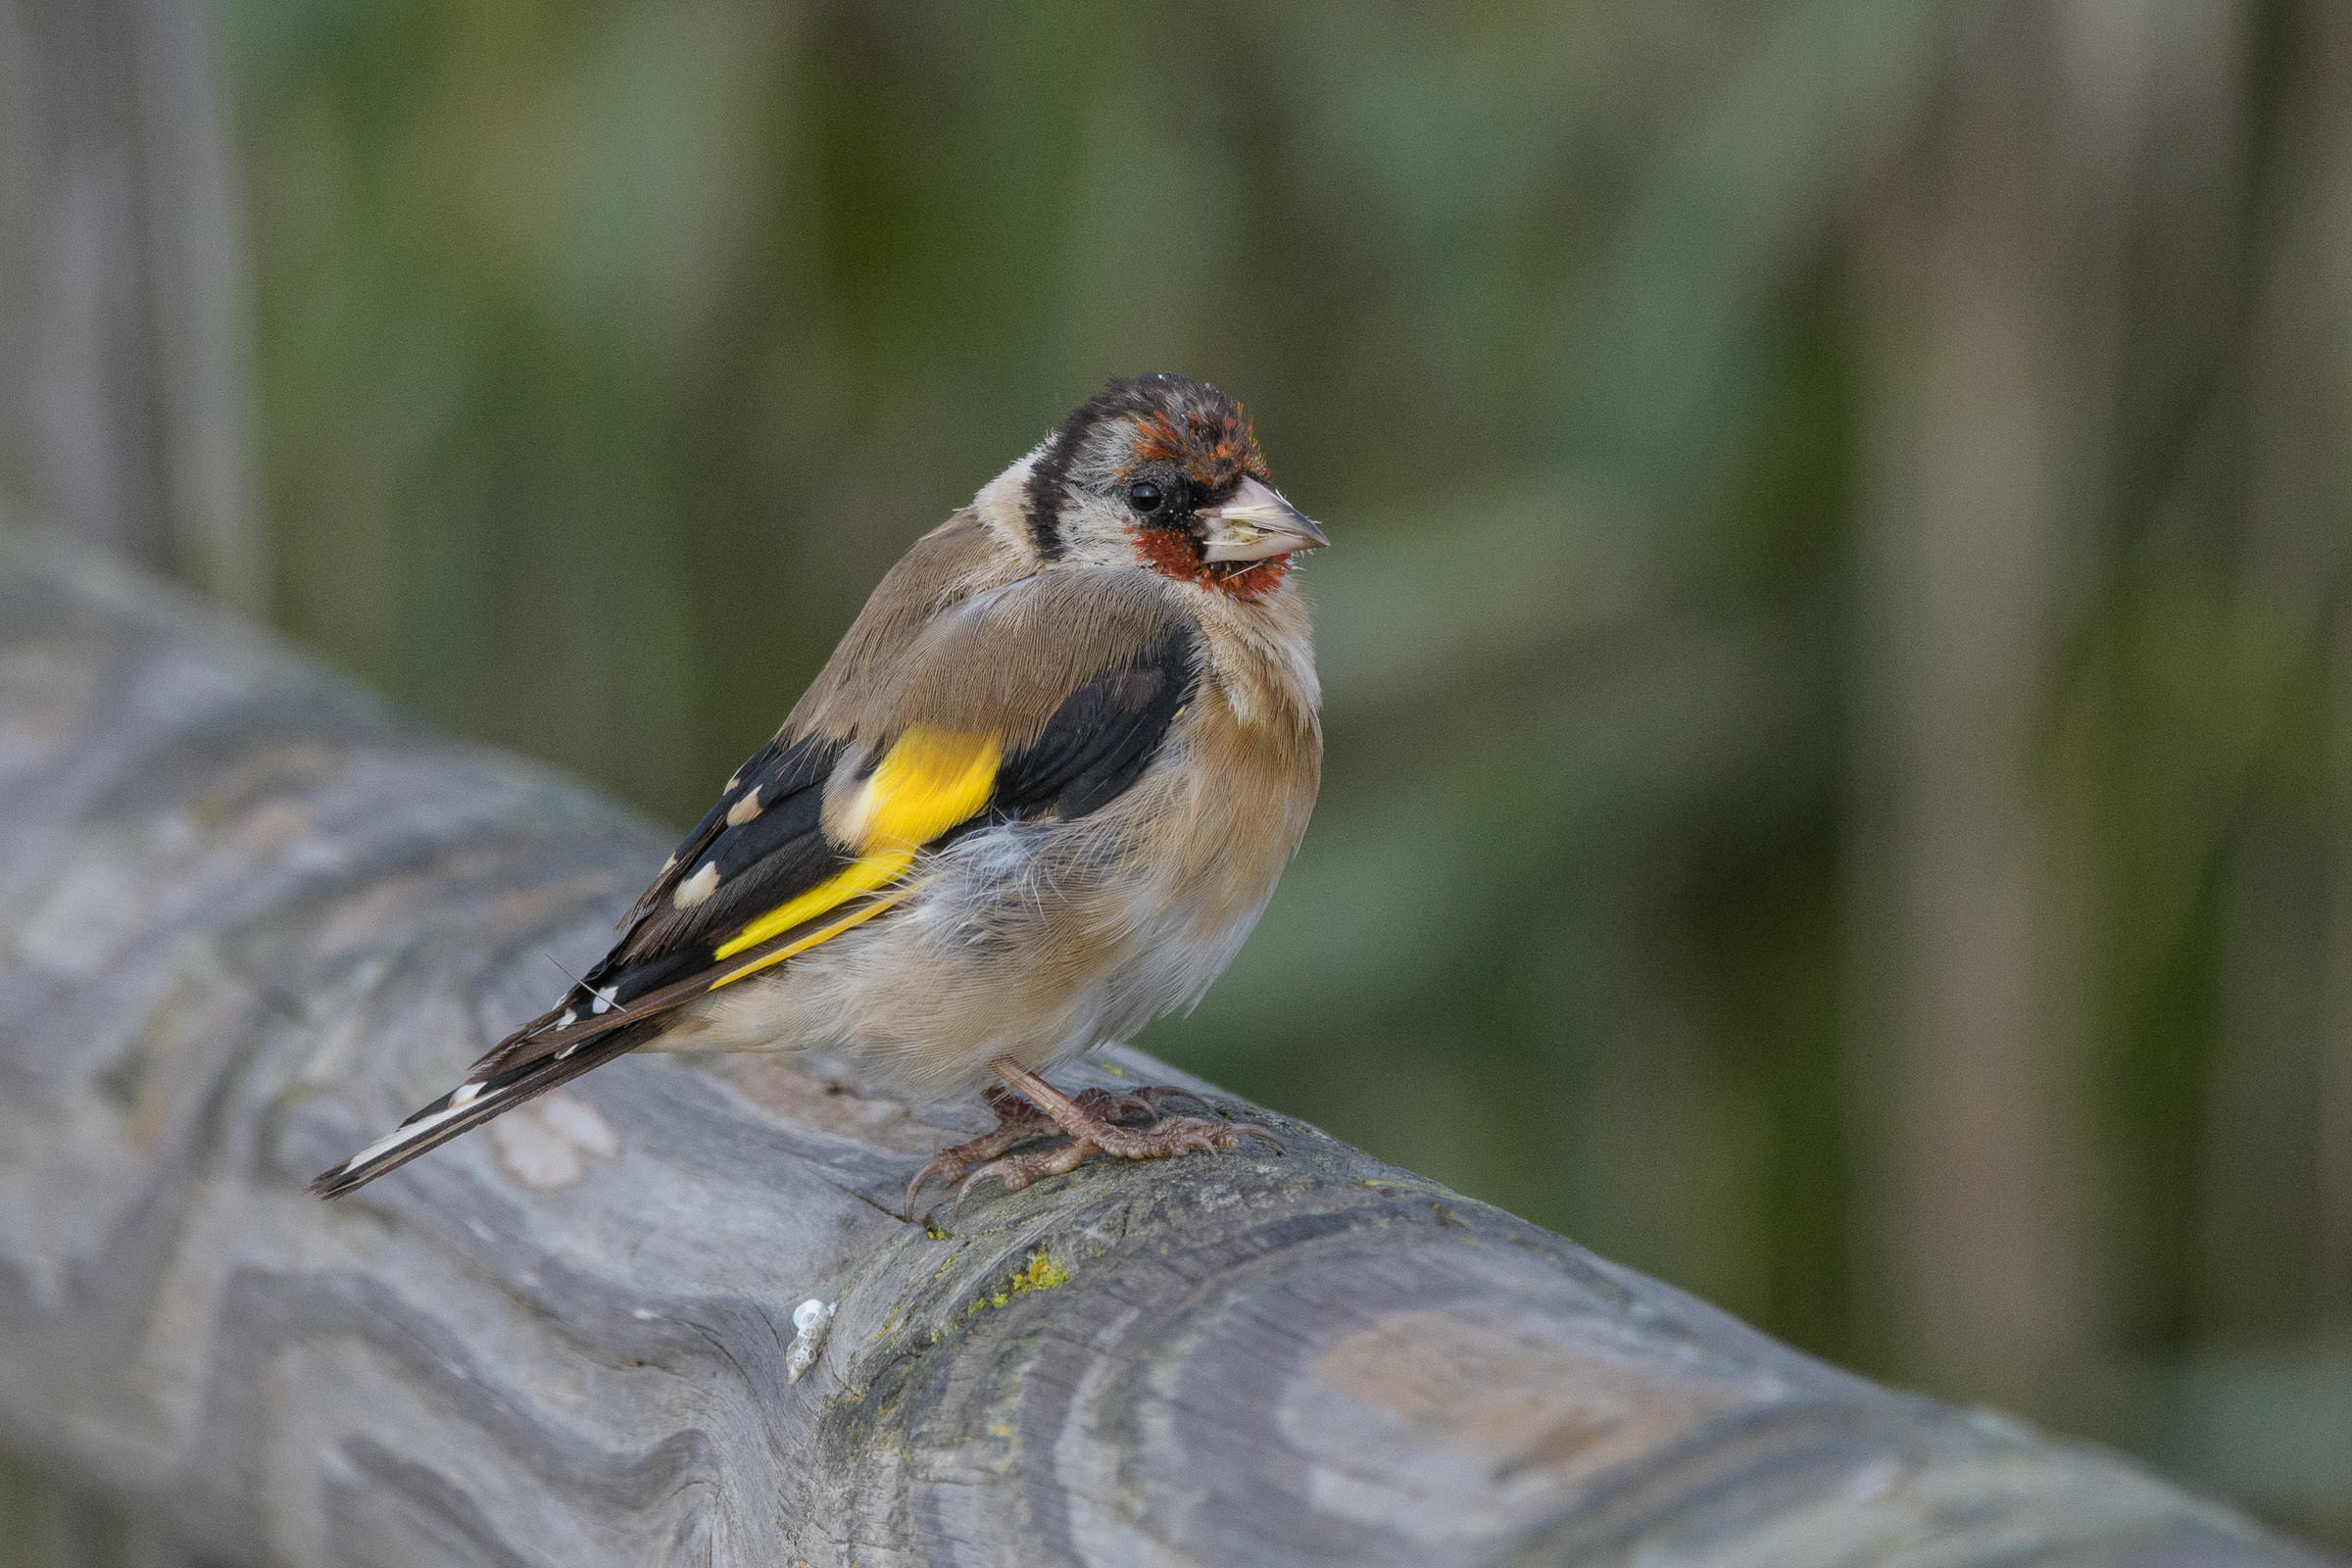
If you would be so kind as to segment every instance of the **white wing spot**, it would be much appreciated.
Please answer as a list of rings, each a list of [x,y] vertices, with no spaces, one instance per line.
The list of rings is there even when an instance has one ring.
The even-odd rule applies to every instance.
[[[720,878],[714,861],[706,861],[693,875],[679,884],[673,895],[673,906],[682,909],[697,906],[711,896],[718,886]]]
[[[483,1085],[476,1083],[466,1083],[454,1092],[450,1103],[451,1109],[461,1109],[472,1103],[482,1092]]]
[[[754,788],[733,806],[727,813],[726,822],[731,826],[741,826],[757,817],[763,808],[759,788]]]
[[[577,1021],[577,1015],[575,1010],[568,1009],[558,1019],[555,1027],[559,1030],[569,1028]]]

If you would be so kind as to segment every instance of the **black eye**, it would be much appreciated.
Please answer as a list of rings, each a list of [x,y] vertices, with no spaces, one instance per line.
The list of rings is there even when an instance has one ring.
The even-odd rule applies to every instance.
[[[1157,511],[1163,503],[1163,493],[1159,486],[1150,480],[1139,480],[1129,487],[1128,496],[1131,504],[1138,513],[1148,514]]]

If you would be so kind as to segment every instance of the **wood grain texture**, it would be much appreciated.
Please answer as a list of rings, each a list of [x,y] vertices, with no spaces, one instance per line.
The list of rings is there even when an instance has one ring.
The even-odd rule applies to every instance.
[[[330,1564],[1574,1564],[2173,1565],[2317,1562],[2116,1460],[1841,1374],[1569,1243],[1201,1085],[1206,1104],[1277,1127],[1288,1150],[1132,1169],[1098,1163],[1009,1197],[990,1189],[921,1226],[893,1211],[907,1177],[939,1140],[982,1125],[977,1106],[908,1107],[822,1063],[628,1059],[329,1208],[301,1183],[451,1083],[467,1060],[587,962],[665,851],[665,837],[564,779],[403,726],[368,698],[81,555],[1,534],[0,541],[0,1445],[131,1506],[209,1560]],[[812,1371],[788,1379],[794,1305],[814,1297],[839,1308]],[[1094,1082],[1177,1078],[1138,1054],[1095,1057]]]

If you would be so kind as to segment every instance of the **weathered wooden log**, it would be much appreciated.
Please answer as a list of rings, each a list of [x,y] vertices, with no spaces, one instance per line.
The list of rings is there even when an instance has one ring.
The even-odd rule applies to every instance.
[[[983,1124],[977,1106],[909,1106],[821,1061],[624,1059],[330,1208],[303,1194],[303,1180],[442,1089],[468,1058],[586,963],[666,848],[663,836],[559,777],[404,727],[367,697],[67,546],[0,539],[0,1445],[130,1508],[210,1560],[304,1563],[1357,1564],[1590,1563],[2279,1564],[2317,1560],[2116,1460],[1844,1375],[1560,1239],[1198,1083],[1204,1104],[1278,1127],[1288,1148],[1142,1167],[1096,1163],[1012,1196],[986,1187],[924,1225],[897,1212],[907,1177],[938,1143]],[[1115,1048],[1092,1059],[1094,1082],[1187,1079]]]

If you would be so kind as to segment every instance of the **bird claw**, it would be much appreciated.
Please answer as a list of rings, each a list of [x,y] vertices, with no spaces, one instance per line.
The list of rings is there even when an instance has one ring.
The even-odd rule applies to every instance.
[[[1252,1123],[1236,1123],[1231,1125],[1237,1137],[1255,1137],[1267,1145],[1274,1153],[1287,1155],[1287,1148],[1275,1133],[1265,1127]]]
[[[1008,1113],[1000,1106],[1001,1125],[989,1133],[944,1150],[932,1156],[910,1181],[906,1196],[906,1210],[910,1216],[923,1187],[935,1177],[941,1178],[953,1187],[975,1162],[992,1160],[1025,1141],[1059,1131],[1051,1119],[1019,1102],[1026,1115]]]
[[[1097,1152],[1134,1161],[1177,1157],[1200,1151],[1234,1152],[1245,1138],[1260,1138],[1279,1154],[1285,1148],[1269,1129],[1254,1124],[1161,1114],[1160,1102],[1189,1092],[1169,1086],[1147,1086],[1119,1095],[1097,1087],[1065,1100],[1039,1079],[1035,1093],[1051,1097],[1059,1108],[1052,1115],[1009,1088],[991,1088],[982,1098],[1000,1120],[994,1131],[939,1152],[918,1171],[907,1189],[906,1209],[910,1216],[922,1189],[936,1177],[953,1187],[958,1201],[982,1182],[994,1177],[1010,1193],[1020,1191],[1043,1176],[1068,1173]],[[1015,1154],[1017,1145],[1057,1133],[1068,1134],[1065,1144]],[[1136,1118],[1151,1118],[1143,1128],[1121,1125]]]
[[[936,1176],[951,1185],[955,1184],[967,1167],[963,1161],[953,1156],[956,1150],[947,1150],[933,1155],[917,1172],[907,1186],[903,1207],[910,1219],[914,1214],[916,1201],[923,1188]]]
[[[1007,1193],[1019,1192],[1042,1176],[1067,1173],[1099,1150],[1099,1146],[1087,1139],[1072,1139],[1061,1146],[997,1159],[981,1166],[963,1179],[956,1192],[958,1201],[981,1182],[993,1177],[1001,1181]]]
[[[983,1101],[999,1118],[999,1126],[990,1132],[939,1152],[918,1170],[906,1189],[905,1208],[910,1217],[922,1189],[936,1177],[956,1188],[959,1199],[980,1176],[1009,1163],[1001,1157],[1022,1143],[1062,1133],[1059,1123],[1009,1089],[995,1086],[983,1094]],[[1089,1089],[1076,1097],[1077,1106],[1107,1127],[1133,1117],[1158,1118],[1158,1100],[1181,1091],[1163,1086],[1150,1086],[1131,1093],[1115,1095],[1103,1089]],[[1008,1188],[1015,1191],[1035,1178],[1031,1174]],[[968,1180],[965,1176],[977,1163],[983,1167]]]
[[[1186,1116],[1165,1117],[1148,1129],[1138,1131],[1112,1127],[1095,1135],[1094,1141],[1104,1152],[1123,1158],[1142,1160],[1176,1157],[1201,1150],[1229,1152],[1238,1147],[1245,1125]]]
[[[1283,1147],[1270,1131],[1256,1124],[1224,1122],[1190,1116],[1168,1117],[1140,1132],[1106,1125],[1100,1134],[1074,1138],[1060,1147],[994,1159],[965,1175],[956,1193],[959,1200],[983,1181],[995,1176],[1008,1193],[1018,1192],[1042,1176],[1068,1173],[1096,1152],[1136,1161],[1180,1157],[1198,1152],[1227,1152],[1237,1150],[1244,1138],[1255,1136],[1281,1152]]]

